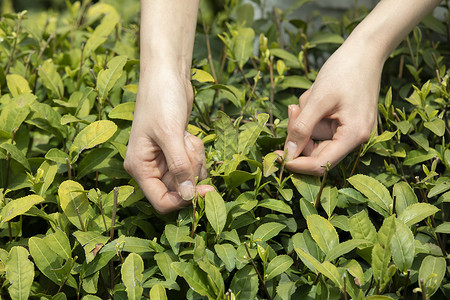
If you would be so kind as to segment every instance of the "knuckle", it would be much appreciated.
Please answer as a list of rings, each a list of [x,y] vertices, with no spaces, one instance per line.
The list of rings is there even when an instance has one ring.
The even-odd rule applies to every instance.
[[[300,138],[307,138],[309,137],[311,133],[311,129],[310,126],[303,121],[301,120],[297,120],[299,121],[294,122],[290,130],[291,132],[291,133]]]
[[[188,170],[189,166],[187,162],[181,158],[179,157],[174,157],[168,165],[169,170],[174,176],[180,175],[184,173]]]

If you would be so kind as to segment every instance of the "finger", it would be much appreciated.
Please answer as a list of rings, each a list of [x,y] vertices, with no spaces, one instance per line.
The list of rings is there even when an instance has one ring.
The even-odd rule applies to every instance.
[[[195,196],[194,179],[194,175],[192,171],[191,163],[187,151],[187,146],[185,143],[184,132],[177,132],[173,130],[171,136],[158,141],[166,160],[169,171],[174,177],[177,186],[177,190],[183,200],[190,201]]]
[[[185,137],[185,142],[188,155],[189,159],[190,159],[192,168],[194,175],[199,177],[199,180],[203,180],[206,176],[206,161],[203,143],[201,139],[186,132]]]
[[[172,211],[174,211],[186,206],[187,206],[192,202],[183,200],[180,195],[176,192],[170,192],[165,184],[160,180],[156,178],[144,178],[137,182],[144,193],[144,194],[149,201],[155,209],[159,214],[166,214]]]
[[[296,106],[290,106],[289,109],[291,110],[290,115],[291,115],[288,126],[288,133],[286,141],[284,150],[287,151],[286,160],[289,161],[298,156],[303,150],[311,138],[314,129],[319,122],[323,117],[326,112],[321,108],[317,108],[316,105],[308,104],[300,112],[300,108]]]
[[[205,197],[206,193],[210,191],[214,191],[215,190],[214,187],[213,187],[209,185],[197,185],[196,188],[196,192],[202,196],[203,197]]]

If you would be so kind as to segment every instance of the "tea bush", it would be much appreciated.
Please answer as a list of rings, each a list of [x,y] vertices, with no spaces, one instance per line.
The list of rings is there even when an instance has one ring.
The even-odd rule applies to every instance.
[[[337,19],[315,13],[307,20],[295,19],[293,13],[309,1],[299,1],[288,10],[273,9],[263,18],[254,20],[254,6],[234,0],[226,0],[221,11],[215,12],[204,2],[199,16],[192,73],[195,103],[188,130],[205,143],[209,176],[205,183],[215,185],[216,191],[194,200],[191,206],[168,215],[158,215],[123,168],[138,82],[138,5],[136,1],[68,2],[65,12],[25,12],[3,14],[0,20],[0,255],[1,297],[15,299],[142,299],[378,299],[448,299],[450,295],[448,242],[446,234],[450,234],[450,164],[449,95],[450,22],[448,1],[440,4],[445,18],[427,17],[392,54],[385,66],[382,81],[377,132],[364,144],[321,178],[287,173],[273,151],[282,148],[286,137],[287,105],[297,103],[299,95],[311,86],[321,65],[368,12],[365,8],[354,7]]]

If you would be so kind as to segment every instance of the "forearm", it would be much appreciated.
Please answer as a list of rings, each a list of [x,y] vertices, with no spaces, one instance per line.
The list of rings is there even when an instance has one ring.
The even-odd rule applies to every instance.
[[[148,72],[152,72],[154,68],[160,67],[171,68],[179,71],[182,76],[189,79],[195,33],[197,15],[199,0],[141,0],[141,31],[140,35],[141,41],[140,55],[141,73],[141,78]]]
[[[363,47],[372,58],[377,60],[383,64],[390,54],[413,28],[440,3],[440,0],[381,0],[368,16],[358,25],[346,41],[345,44],[356,45],[354,44],[364,45]]]

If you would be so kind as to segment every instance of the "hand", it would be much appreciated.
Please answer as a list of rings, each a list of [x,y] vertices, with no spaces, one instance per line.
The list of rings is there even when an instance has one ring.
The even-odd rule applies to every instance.
[[[200,181],[206,177],[206,163],[203,143],[200,139],[185,132],[193,102],[193,92],[189,80],[182,79],[176,72],[164,70],[160,72],[153,72],[149,75],[141,77],[132,127],[124,165],[128,173],[133,176],[156,211],[162,214],[181,208],[190,204],[197,192],[203,196],[209,191],[214,190],[212,186],[200,185],[194,188],[194,180],[197,175]]]
[[[350,46],[343,44],[328,60],[321,69],[313,86],[299,98],[299,105],[289,105],[289,115],[288,134],[285,145],[286,157],[286,168],[293,172],[314,175],[323,175],[328,162],[332,168],[357,146],[368,140],[371,132],[376,126],[377,108],[380,79],[383,62],[369,56],[364,49]],[[283,155],[284,151],[278,151],[278,154]]]

